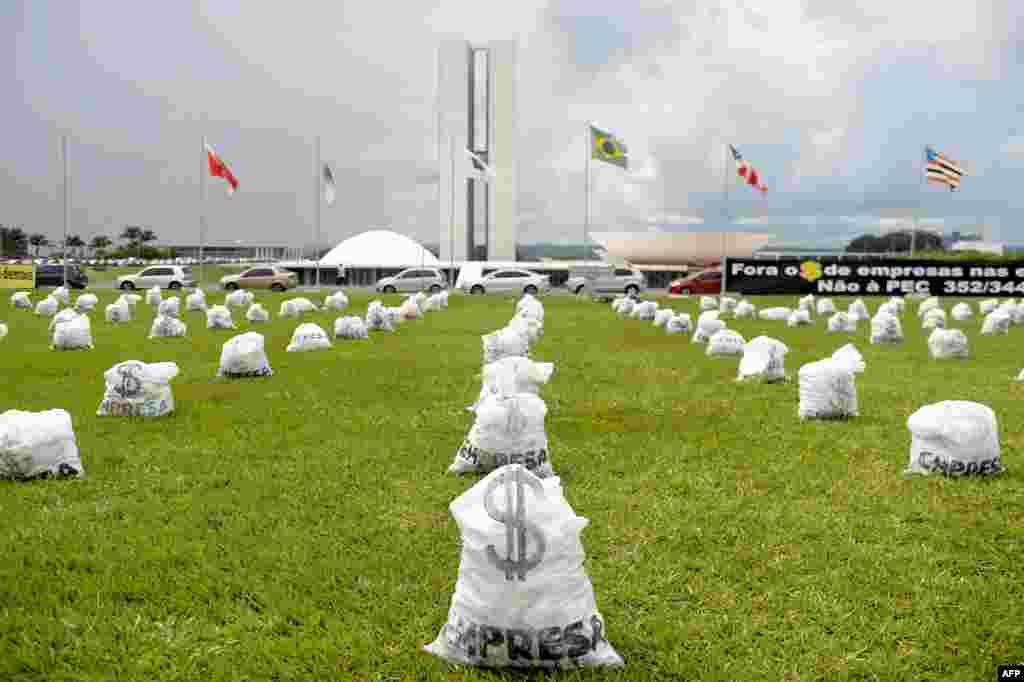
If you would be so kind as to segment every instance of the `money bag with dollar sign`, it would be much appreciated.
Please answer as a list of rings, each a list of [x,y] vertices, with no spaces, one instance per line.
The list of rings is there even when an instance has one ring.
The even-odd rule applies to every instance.
[[[485,667],[542,668],[557,670],[623,665],[622,659],[607,640],[605,622],[597,607],[591,583],[582,566],[586,556],[579,536],[589,521],[576,515],[564,497],[558,477],[540,479],[521,465],[513,464],[496,469],[451,503],[450,509],[462,533],[462,552],[459,573],[447,620],[436,639],[424,649],[452,663]]]

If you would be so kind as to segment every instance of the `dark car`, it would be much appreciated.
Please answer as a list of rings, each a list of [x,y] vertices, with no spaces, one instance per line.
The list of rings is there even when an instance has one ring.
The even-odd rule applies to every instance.
[[[36,287],[47,286],[58,287],[64,285],[64,266],[59,264],[42,264],[36,266]],[[77,264],[67,264],[67,280],[69,288],[84,289],[88,284],[88,278],[84,271]]]

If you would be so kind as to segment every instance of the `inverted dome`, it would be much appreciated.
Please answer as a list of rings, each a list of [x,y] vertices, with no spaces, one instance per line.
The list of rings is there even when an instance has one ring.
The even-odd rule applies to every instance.
[[[403,235],[387,230],[371,230],[351,237],[341,242],[320,260],[320,265],[342,265],[350,267],[369,266],[373,265],[378,266],[391,267],[423,265],[428,266],[441,265],[437,258],[416,241]]]

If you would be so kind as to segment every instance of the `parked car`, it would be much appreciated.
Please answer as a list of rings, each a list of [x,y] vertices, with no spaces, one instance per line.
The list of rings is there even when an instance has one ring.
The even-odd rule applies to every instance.
[[[641,272],[627,268],[616,268],[611,278],[598,278],[594,284],[594,292],[607,294],[616,293],[624,293],[628,295],[637,295],[644,288],[644,278]],[[567,289],[575,294],[579,294],[585,285],[584,277],[570,277],[566,283]]]
[[[374,287],[377,292],[387,293],[428,291],[432,293],[438,293],[446,287],[446,281],[440,270],[429,268],[410,268],[400,272],[394,276],[380,279]]]
[[[722,279],[722,275],[720,267],[714,267],[694,274],[682,279],[670,282],[669,294],[720,294]]]
[[[238,274],[225,276],[220,279],[220,284],[224,289],[229,291],[239,289],[268,289],[276,291],[284,291],[290,288],[295,288],[298,284],[297,274],[274,266],[257,266],[246,270]]]
[[[36,265],[36,286],[51,286],[58,287],[64,284],[64,266],[55,264]],[[67,280],[69,288],[84,289],[88,284],[88,278],[86,274],[77,264],[67,264]]]
[[[504,292],[536,294],[541,291],[546,292],[550,290],[550,276],[537,274],[526,270],[514,269],[501,269],[493,272],[481,278],[464,282],[462,286],[463,291],[476,295],[481,295],[487,293],[500,293]]]
[[[132,290],[138,288],[148,289],[154,286],[175,290],[185,287],[190,288],[195,286],[190,267],[174,266],[153,266],[145,269],[134,275],[118,276],[117,281],[117,287],[124,290]]]

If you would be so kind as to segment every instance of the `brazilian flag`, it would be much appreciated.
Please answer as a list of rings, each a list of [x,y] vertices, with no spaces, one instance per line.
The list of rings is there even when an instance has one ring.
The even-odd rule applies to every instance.
[[[627,148],[625,144],[611,133],[602,130],[591,125],[591,137],[592,159],[599,160],[627,169],[628,165]]]

